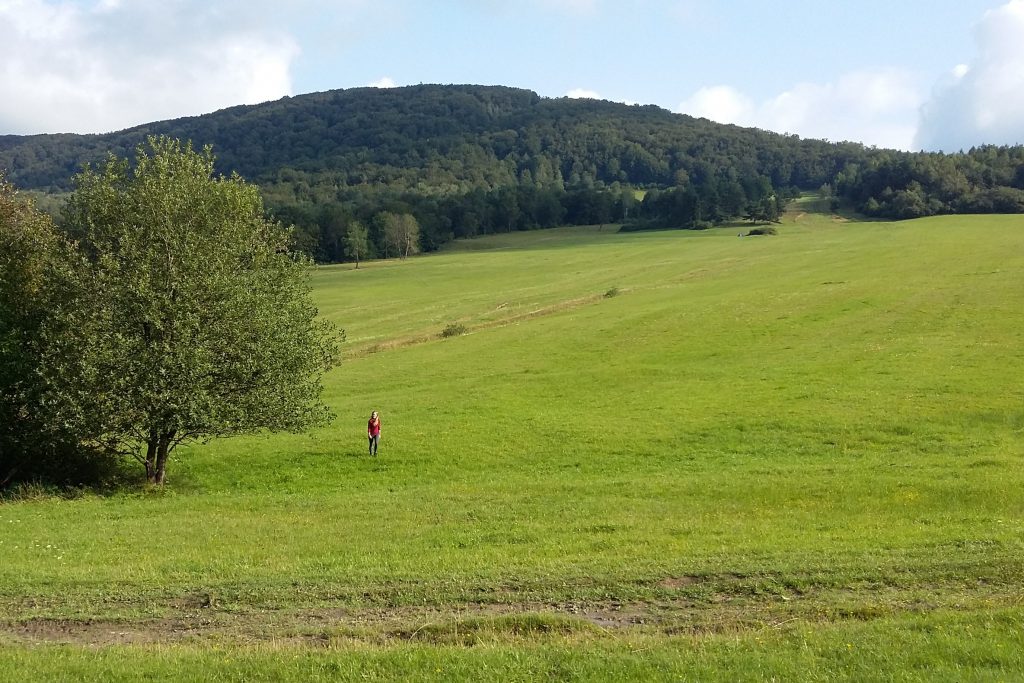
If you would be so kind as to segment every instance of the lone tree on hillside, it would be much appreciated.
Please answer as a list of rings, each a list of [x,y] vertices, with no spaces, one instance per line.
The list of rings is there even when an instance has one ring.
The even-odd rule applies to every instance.
[[[348,226],[344,239],[344,249],[345,255],[355,260],[355,269],[359,268],[360,259],[365,257],[368,251],[368,230],[360,221],[352,221]]]
[[[310,297],[311,260],[289,250],[290,230],[266,218],[258,190],[236,177],[214,177],[214,158],[209,147],[198,152],[170,138],[151,138],[137,149],[134,164],[111,157],[102,167],[81,172],[66,210],[69,233],[78,240],[81,257],[61,283],[65,293],[44,324],[43,376],[51,389],[45,398],[59,422],[72,425],[93,445],[136,458],[145,466],[148,482],[162,485],[170,453],[179,443],[265,430],[300,430],[327,419],[330,413],[320,400],[322,374],[335,364],[340,336],[332,325],[320,319]]]

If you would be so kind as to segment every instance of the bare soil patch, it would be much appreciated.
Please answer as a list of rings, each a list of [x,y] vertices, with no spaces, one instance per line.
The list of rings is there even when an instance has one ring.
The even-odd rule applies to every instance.
[[[615,638],[635,633],[694,636],[788,628],[799,624],[882,619],[901,613],[922,613],[938,609],[967,611],[1020,604],[1019,590],[1011,585],[979,583],[925,586],[903,589],[882,586],[773,591],[745,590],[743,577],[673,576],[656,582],[662,597],[647,600],[623,601],[472,603],[415,607],[322,606],[304,609],[227,609],[215,601],[192,595],[167,603],[167,617],[133,619],[65,619],[40,617],[0,621],[0,644],[60,643],[95,647],[181,643],[253,644],[258,643],[304,647],[322,647],[345,643],[387,644],[404,641],[470,646],[477,643],[550,637]]]

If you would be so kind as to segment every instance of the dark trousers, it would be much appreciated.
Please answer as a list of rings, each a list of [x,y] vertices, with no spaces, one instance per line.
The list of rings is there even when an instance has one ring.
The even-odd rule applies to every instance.
[[[369,455],[376,455],[377,453],[379,441],[379,435],[374,435],[372,436],[368,436],[369,446]]]

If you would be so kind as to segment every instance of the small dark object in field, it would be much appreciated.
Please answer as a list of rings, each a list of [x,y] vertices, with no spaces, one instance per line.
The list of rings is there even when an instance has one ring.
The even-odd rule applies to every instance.
[[[747,234],[748,236],[769,235],[777,235],[778,233],[776,227],[772,226],[765,226],[763,227],[752,228]]]
[[[604,297],[607,298],[612,298],[618,295],[620,291],[618,287],[613,287],[605,292]]]
[[[444,328],[440,334],[440,338],[445,338],[463,335],[468,331],[465,325],[458,323],[450,323]]]

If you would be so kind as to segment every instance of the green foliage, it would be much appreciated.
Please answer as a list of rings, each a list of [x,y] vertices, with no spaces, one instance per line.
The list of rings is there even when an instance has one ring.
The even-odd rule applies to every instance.
[[[61,291],[55,287],[70,267],[72,248],[57,232],[49,216],[35,209],[31,201],[21,196],[0,176],[0,489],[21,482],[44,481],[58,486],[103,485],[111,483],[120,474],[116,464],[103,453],[81,447],[67,425],[53,419],[45,402],[46,384],[41,375],[44,348],[42,330],[52,309],[60,304]]]
[[[181,442],[265,430],[300,430],[324,420],[328,411],[319,401],[320,377],[333,363],[338,349],[332,326],[316,318],[316,309],[309,298],[309,261],[288,251],[289,233],[281,225],[265,219],[258,190],[237,178],[213,177],[213,156],[209,149],[199,152],[168,138],[150,138],[149,150],[139,147],[133,164],[111,157],[100,169],[87,168],[79,177],[66,211],[67,230],[77,238],[85,258],[68,271],[57,286],[63,291],[42,326],[45,345],[42,373],[50,388],[44,398],[60,423],[69,425],[88,445],[133,457],[145,464],[149,481],[162,484],[168,455]]]
[[[345,251],[345,256],[355,261],[356,267],[358,269],[360,260],[366,257],[369,250],[368,232],[365,226],[359,221],[352,221],[348,226],[344,237]]]
[[[442,338],[447,338],[462,335],[468,333],[468,329],[463,323],[449,323],[441,332],[439,336]]]
[[[381,228],[386,249],[392,254],[398,255],[404,260],[410,255],[420,252],[420,227],[415,217],[407,213],[398,214],[386,211],[378,215],[377,219]]]
[[[748,236],[774,235],[778,235],[778,229],[774,226],[764,226],[753,228],[747,232]]]
[[[67,190],[70,173],[84,161],[101,162],[108,151],[124,157],[149,134],[160,134],[216,146],[220,170],[240,173],[261,185],[273,214],[298,227],[298,247],[321,261],[354,260],[344,244],[347,223],[357,219],[369,227],[369,256],[406,254],[390,247],[372,223],[378,213],[413,214],[420,226],[419,246],[430,252],[457,237],[567,225],[638,223],[633,229],[706,227],[749,214],[755,222],[774,222],[783,205],[762,202],[771,194],[784,203],[788,188],[822,189],[870,215],[901,219],[947,213],[1024,212],[1024,147],[981,147],[957,154],[903,153],[722,125],[658,109],[591,100],[544,99],[529,91],[502,87],[421,85],[407,88],[337,90],[228,109],[203,116],[155,123],[101,136],[56,135],[0,137],[0,168],[8,168],[13,182],[30,189]],[[677,191],[659,203],[646,201],[646,190]]]
[[[950,155],[880,151],[870,158],[847,164],[837,175],[835,185],[838,194],[855,204],[858,209],[868,215],[903,219],[953,213],[1024,213],[1024,147],[989,146],[971,148],[965,153]]]
[[[393,89],[354,89],[307,95],[180,120],[157,123],[103,136],[44,136],[0,138],[0,167],[9,166],[16,182],[34,188],[65,188],[70,171],[83,161],[100,161],[107,149],[123,157],[148,134],[157,133],[217,146],[219,169],[238,172],[262,185],[270,208],[281,220],[298,226],[300,248],[323,262],[350,259],[344,243],[347,222],[357,219],[369,227],[370,255],[405,255],[407,250],[388,245],[383,230],[375,230],[374,218],[382,212],[413,215],[421,228],[417,245],[430,252],[457,237],[550,227],[638,221],[687,228],[710,225],[740,214],[763,194],[762,182],[779,189],[789,186],[818,187],[849,161],[862,161],[868,152],[861,145],[838,145],[711,123],[656,108],[586,100],[544,99],[529,91],[501,87],[427,86]],[[687,194],[678,206],[639,205],[648,187],[698,193],[699,207]]]

